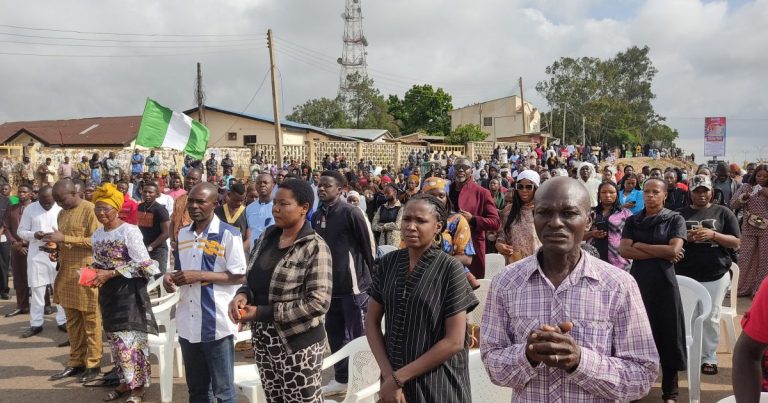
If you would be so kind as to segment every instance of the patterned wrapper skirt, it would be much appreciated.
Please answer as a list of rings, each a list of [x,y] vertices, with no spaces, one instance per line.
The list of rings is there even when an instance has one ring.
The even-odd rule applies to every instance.
[[[148,338],[147,333],[136,331],[121,331],[119,332],[106,332],[107,338],[118,372],[120,383],[125,384],[131,389],[142,387],[146,387],[150,386],[151,372],[149,357]]]

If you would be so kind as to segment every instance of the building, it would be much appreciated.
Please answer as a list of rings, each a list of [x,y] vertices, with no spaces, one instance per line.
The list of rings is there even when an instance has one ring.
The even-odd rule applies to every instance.
[[[476,124],[487,134],[486,141],[496,141],[500,138],[507,138],[533,132],[537,134],[540,130],[540,113],[538,109],[528,102],[523,105],[519,96],[512,96],[483,102],[456,109],[449,112],[451,119],[451,130],[455,130],[459,125],[468,124]]]
[[[386,129],[353,129],[331,128],[326,130],[335,134],[366,142],[371,142],[382,143],[388,140],[393,140],[394,136]]]
[[[221,108],[204,105],[204,122],[210,131],[209,147],[249,147],[253,145],[276,145],[274,121],[272,116],[243,113],[231,111]],[[357,142],[361,140],[334,133],[330,130],[286,120],[280,120],[284,146],[304,146],[305,142],[318,141],[350,141]],[[194,119],[198,120],[198,109],[194,108],[182,112]]]
[[[37,144],[43,147],[121,148],[130,146],[136,137],[142,116],[124,116],[122,117],[99,117],[78,119],[8,122],[0,124],[0,144],[25,146]]]

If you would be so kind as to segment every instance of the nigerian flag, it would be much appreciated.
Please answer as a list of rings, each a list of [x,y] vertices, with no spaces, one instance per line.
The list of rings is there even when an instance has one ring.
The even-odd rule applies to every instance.
[[[146,103],[136,141],[136,145],[152,148],[166,147],[179,150],[197,159],[203,159],[209,139],[209,130],[201,123],[182,113],[173,111],[148,98]]]

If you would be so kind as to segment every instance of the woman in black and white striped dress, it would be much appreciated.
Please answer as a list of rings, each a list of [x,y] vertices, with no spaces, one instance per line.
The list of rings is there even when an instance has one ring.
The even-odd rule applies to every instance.
[[[381,370],[382,379],[380,397],[385,402],[471,402],[468,367],[468,345],[466,338],[467,312],[475,308],[478,303],[467,281],[462,264],[439,248],[442,233],[448,213],[443,204],[433,196],[420,194],[409,199],[404,209],[401,226],[402,236],[406,248],[389,253],[382,258],[380,267],[374,275],[366,326],[369,343]],[[384,333],[381,325],[382,317],[386,317]]]

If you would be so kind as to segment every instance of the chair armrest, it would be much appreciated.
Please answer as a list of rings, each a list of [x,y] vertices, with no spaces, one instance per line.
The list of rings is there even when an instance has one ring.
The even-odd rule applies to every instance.
[[[349,402],[352,403],[358,402],[371,397],[378,393],[380,389],[380,384],[378,381],[360,390],[356,393],[352,394],[349,398]]]

